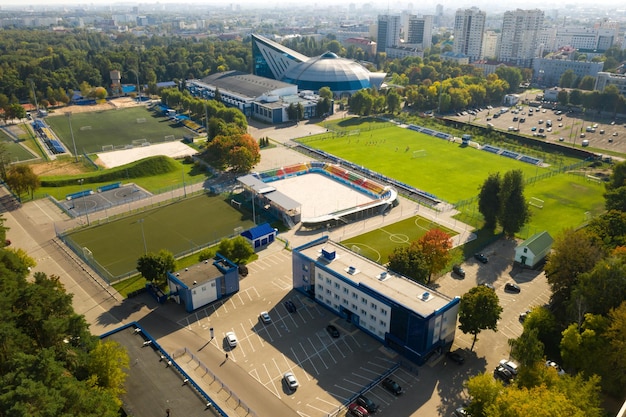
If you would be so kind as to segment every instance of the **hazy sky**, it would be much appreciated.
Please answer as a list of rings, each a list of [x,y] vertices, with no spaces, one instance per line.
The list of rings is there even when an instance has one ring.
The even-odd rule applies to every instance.
[[[509,10],[519,8],[527,9],[534,8],[540,8],[545,10],[556,9],[567,9],[569,5],[580,5],[589,8],[598,8],[607,9],[611,8],[626,9],[626,5],[623,0],[600,0],[593,2],[586,0],[566,0],[562,2],[547,2],[543,0],[525,0],[521,3],[517,1],[507,0],[495,3],[491,0],[435,0],[427,3],[417,0],[390,1],[382,0],[350,0],[339,3],[335,0],[305,0],[301,1],[291,0],[241,0],[237,1],[219,0],[150,0],[125,2],[113,0],[30,0],[26,3],[18,0],[0,0],[0,7],[8,8],[19,7],[26,7],[38,5],[59,5],[82,6],[86,7],[93,6],[130,7],[135,6],[159,4],[163,5],[172,4],[201,4],[205,6],[225,7],[229,5],[239,5],[243,8],[285,8],[291,5],[300,6],[327,5],[341,5],[346,7],[351,3],[356,4],[358,9],[363,3],[370,3],[381,9],[389,8],[390,10],[421,9],[434,9],[437,3],[443,4],[446,9],[452,9],[476,6],[486,11],[495,8]]]

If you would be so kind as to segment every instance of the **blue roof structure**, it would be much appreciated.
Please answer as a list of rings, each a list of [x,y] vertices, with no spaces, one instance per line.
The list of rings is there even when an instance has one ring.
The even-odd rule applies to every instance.
[[[252,241],[260,238],[267,235],[274,233],[276,231],[268,223],[264,223],[260,225],[247,230],[241,233],[240,235]]]

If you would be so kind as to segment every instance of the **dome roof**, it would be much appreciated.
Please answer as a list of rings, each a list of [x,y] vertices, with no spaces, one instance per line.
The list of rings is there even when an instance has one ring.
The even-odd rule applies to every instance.
[[[286,82],[297,84],[300,90],[312,90],[317,91],[322,87],[326,86],[330,88],[333,93],[354,92],[371,86],[370,79],[370,73],[365,67],[354,61],[339,57],[335,54],[329,51],[317,57],[312,58],[296,65],[286,72],[282,80]]]

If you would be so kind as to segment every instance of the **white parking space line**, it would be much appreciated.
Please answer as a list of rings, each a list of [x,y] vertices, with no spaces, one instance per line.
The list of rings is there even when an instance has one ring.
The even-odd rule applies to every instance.
[[[312,405],[310,404],[312,403],[307,403],[306,406],[311,408],[317,411],[321,412],[325,415],[329,415],[329,411],[324,409],[319,408]]]
[[[370,381],[374,378],[358,374],[354,372],[350,373],[357,378],[358,378],[362,379],[366,381]],[[373,371],[372,373],[374,373]],[[377,373],[376,375],[378,375]]]
[[[330,368],[328,366],[320,354],[328,350],[325,348],[321,349],[317,349],[309,337],[307,339],[311,345],[315,353],[313,356],[318,356],[327,370],[328,369]]]
[[[249,371],[249,375],[250,375],[261,384],[264,385],[260,378],[256,369],[252,369],[254,370]]]
[[[334,387],[338,388],[339,390],[348,392],[350,394],[346,396],[340,396],[336,394],[334,395],[337,396],[344,399],[344,400],[351,397],[354,393],[354,389],[350,388],[347,388],[337,384],[334,384]]]
[[[389,368],[388,364],[387,366],[378,364],[371,361],[366,362],[376,368],[380,368],[381,370],[385,371],[389,369]]]
[[[253,331],[253,333],[257,338],[260,344],[261,344],[261,348],[264,348],[265,346],[265,342],[264,344],[263,338],[260,337],[259,333],[262,331],[266,331],[264,326],[258,331]],[[253,329],[255,325],[253,321],[250,319],[249,318],[250,327]]]
[[[307,361],[309,361],[315,371],[316,375],[319,375],[320,373],[311,358],[311,357],[308,356],[307,353],[306,349],[303,347],[302,343],[299,343],[299,344],[301,348],[304,353],[305,358],[304,361],[300,362],[300,361],[296,364],[299,365]],[[295,357],[295,353],[292,348],[292,351],[294,354]]]
[[[242,329],[242,331],[245,336],[243,339],[240,339],[240,344],[241,346],[241,342],[245,340],[250,346],[252,350],[252,352],[255,352],[256,351],[253,345],[251,339],[250,341],[250,336],[246,330],[246,329],[243,324],[244,323],[240,323],[240,325]]]
[[[263,364],[265,370],[269,380],[269,382],[262,384],[279,398],[281,398],[279,391],[276,386],[275,382],[265,364]]]

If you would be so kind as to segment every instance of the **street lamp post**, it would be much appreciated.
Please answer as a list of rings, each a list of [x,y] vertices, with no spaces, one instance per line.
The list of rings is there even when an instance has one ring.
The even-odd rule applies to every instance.
[[[88,227],[90,224],[89,216],[88,215],[87,204],[86,200],[83,200],[83,205],[87,222]],[[81,191],[85,191],[83,186],[84,182],[84,179],[79,179],[78,182],[81,187]],[[82,197],[83,199],[87,196],[83,195],[82,195],[81,199]]]
[[[67,116],[69,125],[70,132],[74,150],[75,160],[77,162],[78,162],[78,158],[76,146],[71,122],[71,118],[72,112],[69,112],[69,111],[64,114]]]
[[[144,248],[144,255],[147,255],[147,247],[146,240],[144,232],[144,225],[143,227],[144,219],[142,218],[138,220],[138,222],[140,225],[141,229],[142,237]]]

